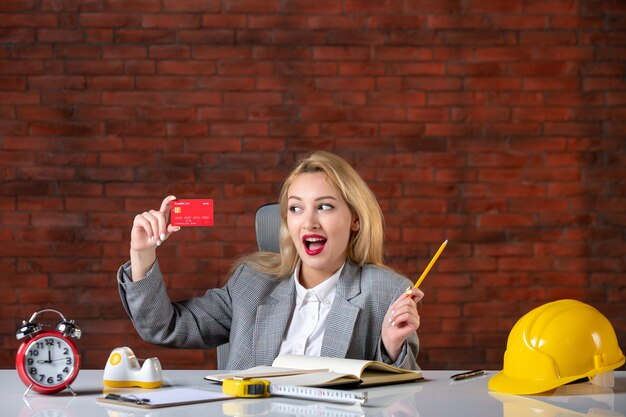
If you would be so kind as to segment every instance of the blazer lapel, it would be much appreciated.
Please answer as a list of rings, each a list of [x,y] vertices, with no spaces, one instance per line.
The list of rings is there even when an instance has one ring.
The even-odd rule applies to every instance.
[[[321,356],[328,357],[335,357],[344,358],[349,348],[356,321],[360,312],[360,308],[352,304],[349,300],[360,294],[360,267],[347,261],[337,283],[336,294],[326,322],[326,327],[322,343]]]
[[[295,286],[292,278],[288,278],[281,282],[270,295],[268,304],[260,305],[257,309],[257,314],[255,323],[254,338],[255,366],[264,365],[271,365],[274,359],[279,353],[280,347],[295,304],[294,294]]]

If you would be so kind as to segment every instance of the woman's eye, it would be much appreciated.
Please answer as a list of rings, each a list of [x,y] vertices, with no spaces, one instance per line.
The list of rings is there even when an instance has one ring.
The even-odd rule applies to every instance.
[[[300,207],[296,206],[291,206],[290,208],[289,206],[289,210],[294,213],[297,213],[301,211],[302,209]]]
[[[320,204],[318,207],[319,210],[329,210],[335,208],[332,205],[328,204]]]

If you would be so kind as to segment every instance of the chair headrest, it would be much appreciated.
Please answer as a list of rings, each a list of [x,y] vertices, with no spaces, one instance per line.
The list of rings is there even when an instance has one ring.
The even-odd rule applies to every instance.
[[[279,253],[279,247],[281,220],[279,207],[278,203],[272,203],[261,206],[257,209],[255,223],[256,237],[259,251]]]

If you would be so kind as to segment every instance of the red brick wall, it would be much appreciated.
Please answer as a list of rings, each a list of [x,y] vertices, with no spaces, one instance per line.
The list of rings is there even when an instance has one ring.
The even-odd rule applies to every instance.
[[[255,249],[252,216],[257,205],[275,200],[280,181],[296,158],[309,150],[328,149],[345,156],[372,186],[386,214],[388,264],[415,279],[444,238],[451,242],[423,287],[420,363],[426,368],[500,368],[508,330],[523,313],[547,301],[569,297],[592,303],[610,319],[626,349],[626,77],[626,1],[446,0],[288,1],[268,0],[91,0],[87,1],[15,0],[0,1],[0,367],[11,368],[18,344],[13,335],[19,323],[41,307],[56,307],[77,320],[85,332],[80,344],[87,368],[102,368],[111,349],[126,344],[136,349],[140,357],[159,355],[165,368],[214,367],[214,352],[165,350],[140,342],[121,307],[115,285],[115,269],[127,259],[130,224],[135,213],[157,206],[164,195],[215,198],[217,227],[182,231],[158,250],[172,298],[201,294],[206,288],[222,284],[233,258]]]

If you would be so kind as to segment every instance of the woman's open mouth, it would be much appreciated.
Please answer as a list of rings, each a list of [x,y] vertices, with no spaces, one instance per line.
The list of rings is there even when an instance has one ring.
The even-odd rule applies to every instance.
[[[327,240],[323,236],[310,234],[311,235],[306,235],[302,237],[302,241],[304,246],[305,251],[309,256],[313,256],[317,255],[322,252],[325,246]]]

